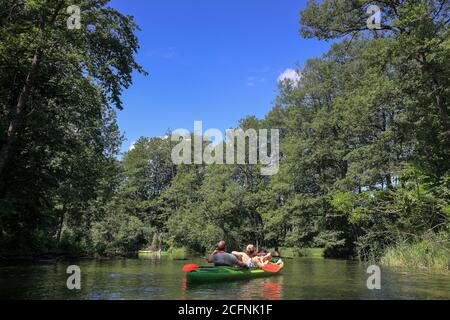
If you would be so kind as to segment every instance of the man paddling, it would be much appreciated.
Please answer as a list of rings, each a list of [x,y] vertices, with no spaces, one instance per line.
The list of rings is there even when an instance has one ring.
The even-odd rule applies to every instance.
[[[236,258],[236,256],[226,252],[226,245],[224,241],[219,241],[216,245],[216,249],[208,258],[208,262],[210,263],[214,263],[215,266],[233,266],[246,267],[246,264]]]

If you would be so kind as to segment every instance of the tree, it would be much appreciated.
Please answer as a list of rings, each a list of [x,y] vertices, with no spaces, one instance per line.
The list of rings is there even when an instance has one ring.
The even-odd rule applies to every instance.
[[[420,82],[428,88],[427,93],[431,92],[436,110],[441,122],[441,134],[446,141],[447,147],[450,143],[450,119],[447,104],[449,96],[449,82],[450,76],[447,62],[450,54],[449,45],[449,19],[450,2],[446,0],[432,1],[397,1],[331,0],[325,0],[319,4],[315,1],[310,1],[306,9],[301,13],[302,35],[306,37],[316,37],[320,39],[329,39],[343,37],[350,35],[354,37],[369,30],[367,23],[368,15],[367,10],[369,5],[378,5],[381,9],[384,16],[384,20],[379,31],[373,31],[375,38],[380,35],[394,39],[392,45],[396,56],[405,61],[413,61],[421,73]]]
[[[106,6],[108,1],[80,1],[82,24],[81,29],[68,30],[67,25],[69,1],[15,1],[1,0],[0,5],[0,57],[3,62],[0,67],[0,203],[1,247],[10,250],[27,248],[38,249],[49,249],[70,236],[75,244],[83,242],[92,222],[102,214],[103,206],[112,195],[117,182],[116,175],[118,171],[116,157],[121,140],[113,107],[121,108],[120,92],[131,84],[132,71],[144,72],[134,59],[139,44],[134,34],[137,27],[133,20]]]
[[[39,106],[30,105],[30,101],[49,84],[55,98],[55,92],[63,92],[56,82],[52,82],[48,75],[55,73],[55,68],[66,71],[68,79],[80,77],[98,85],[104,98],[121,108],[120,94],[123,88],[127,88],[131,82],[131,74],[133,70],[144,72],[134,59],[134,54],[138,48],[138,43],[133,31],[137,28],[131,17],[124,16],[117,11],[105,6],[108,1],[102,0],[86,0],[79,3],[84,23],[80,30],[71,30],[67,28],[67,19],[66,8],[70,5],[69,1],[16,1],[2,0],[1,7],[4,8],[0,17],[1,25],[1,55],[5,62],[5,68],[12,68],[8,81],[2,83],[9,83],[11,96],[6,99],[7,104],[3,106],[6,123],[2,124],[6,130],[0,149],[0,182],[4,177],[4,172],[7,165],[14,156],[15,145],[27,124],[27,114],[36,108],[39,113]]]

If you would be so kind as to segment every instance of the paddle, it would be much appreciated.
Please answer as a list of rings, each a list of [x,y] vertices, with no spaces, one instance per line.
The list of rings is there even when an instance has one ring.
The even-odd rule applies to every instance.
[[[190,272],[196,270],[200,268],[200,266],[196,264],[186,264],[188,265],[184,265],[182,269],[183,272]]]
[[[261,269],[267,272],[272,273],[276,273],[280,271],[281,266],[277,264],[275,264],[269,263],[261,267]]]
[[[196,264],[186,264],[188,265],[184,265],[182,269],[183,272],[189,272],[194,271],[200,269],[204,269],[213,268],[213,266],[200,266]]]

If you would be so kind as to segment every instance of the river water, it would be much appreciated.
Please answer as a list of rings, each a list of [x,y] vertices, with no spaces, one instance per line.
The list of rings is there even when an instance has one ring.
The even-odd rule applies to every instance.
[[[0,299],[175,299],[333,299],[450,299],[450,276],[445,274],[436,274],[410,270],[399,270],[387,268],[381,268],[381,290],[367,290],[366,280],[370,275],[366,273],[367,265],[352,261],[309,258],[286,259],[284,273],[273,277],[231,282],[196,285],[186,284],[181,268],[185,264],[192,261],[175,261],[168,259],[155,260],[141,259],[111,260],[102,261],[92,260],[29,263],[25,264],[0,264]],[[67,266],[77,264],[81,270],[81,290],[67,290],[66,281],[70,275],[66,273]],[[202,260],[193,261],[204,264]]]

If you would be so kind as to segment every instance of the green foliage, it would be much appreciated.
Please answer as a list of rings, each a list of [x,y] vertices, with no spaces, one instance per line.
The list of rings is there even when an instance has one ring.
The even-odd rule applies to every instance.
[[[131,75],[133,71],[144,72],[134,59],[139,44],[134,34],[137,27],[132,19],[107,6],[107,0],[87,0],[76,3],[81,7],[83,25],[80,30],[68,30],[66,8],[73,3],[69,1],[16,1],[0,0],[0,110],[0,251],[18,251],[30,249],[37,251],[61,248],[79,248],[83,250],[89,247],[89,231],[92,223],[102,218],[105,205],[111,198],[117,185],[118,164],[116,158],[121,141],[113,106],[122,107],[120,96],[123,89],[131,85]]]
[[[1,5],[10,9],[0,11],[0,73],[0,131],[6,138],[0,141],[0,159],[8,154],[9,170],[0,171],[0,247],[15,250],[22,248],[43,250],[55,243],[65,250],[89,252],[105,255],[123,254],[150,245],[153,234],[161,235],[164,247],[172,247],[174,257],[186,258],[187,250],[202,253],[210,250],[218,240],[226,240],[229,250],[240,249],[249,242],[264,247],[281,246],[283,256],[322,255],[328,257],[351,257],[363,260],[380,260],[389,265],[410,265],[441,269],[448,261],[447,251],[440,249],[450,233],[450,147],[450,66],[449,7],[447,1],[373,1],[382,8],[385,19],[381,31],[367,31],[367,1],[346,1],[338,0],[310,1],[301,14],[301,35],[321,39],[344,38],[333,44],[327,53],[306,62],[298,85],[282,82],[272,110],[262,120],[250,115],[239,122],[240,129],[280,129],[281,161],[278,175],[269,177],[260,175],[260,165],[173,165],[171,159],[172,142],[166,138],[140,138],[119,162],[116,158],[121,140],[112,106],[121,109],[120,93],[131,84],[132,70],[143,71],[133,58],[138,46],[133,19],[105,6],[107,1],[79,1],[87,27],[78,32],[69,32],[64,26],[65,20],[57,14],[52,24],[39,26],[38,18],[59,10],[54,2],[19,2],[15,7],[10,1],[0,0]],[[32,70],[36,78],[30,88],[30,96],[20,114],[15,114],[25,79]],[[10,139],[6,129],[16,120],[23,123],[17,126],[17,140]],[[40,60],[40,66],[34,72],[30,60]],[[9,149],[8,142],[14,142],[15,148]]]
[[[302,256],[301,251],[301,249],[296,247],[280,247],[279,250],[281,254],[282,257],[292,259],[290,258],[298,257]]]
[[[184,247],[177,248],[173,247],[175,248],[170,248],[168,252],[169,254],[169,258],[173,260],[185,260],[187,259],[189,255],[188,253],[188,249]]]
[[[91,232],[92,243],[94,252],[101,255],[108,255],[112,256],[117,255],[124,255],[130,252],[138,251],[151,237],[154,232],[152,228],[144,225],[137,217],[114,214],[110,214],[112,215],[105,217],[102,221],[96,222],[92,225]]]
[[[183,245],[190,248],[194,251],[202,253],[209,249],[219,240],[216,239],[224,237],[221,229],[206,221],[205,220],[200,210],[190,209],[184,209],[172,215],[167,223],[168,235],[170,238],[170,245],[177,246]]]
[[[448,232],[448,173],[450,169],[447,159],[450,151],[445,140],[445,119],[435,110],[440,108],[437,98],[446,98],[447,92],[442,92],[436,97],[430,96],[429,77],[438,76],[437,70],[447,73],[449,68],[438,59],[435,66],[424,73],[424,61],[418,63],[398,50],[408,36],[397,22],[415,28],[429,27],[430,21],[407,22],[427,14],[423,6],[413,6],[410,18],[406,9],[390,5],[386,12],[396,26],[394,30],[383,29],[384,38],[350,30],[365,25],[365,5],[360,2],[323,1],[321,5],[311,2],[302,14],[304,35],[325,38],[354,34],[354,38],[337,43],[322,57],[309,60],[301,71],[302,77],[299,86],[282,84],[273,109],[263,120],[248,116],[239,122],[239,128],[281,128],[281,164],[279,174],[269,178],[259,176],[258,166],[242,165],[178,166],[160,195],[146,195],[137,203],[142,204],[150,198],[154,201],[152,216],[165,217],[159,227],[172,247],[184,246],[202,253],[210,249],[217,240],[225,239],[230,249],[240,248],[247,243],[257,243],[263,246],[285,246],[289,256],[302,255],[301,250],[291,248],[322,247],[320,255],[328,257],[352,257],[364,260],[378,260],[388,248],[399,241],[430,232]],[[412,54],[427,38],[443,39],[444,28],[436,18],[434,34],[418,31],[406,45]],[[426,52],[427,59],[436,53],[448,55],[442,47],[436,51],[432,48]],[[138,180],[128,179],[133,188],[141,184]],[[439,75],[438,83],[443,86],[447,80]]]
[[[324,256],[324,249],[322,248],[301,248],[300,252],[300,256],[304,257],[319,258],[323,258]]]

